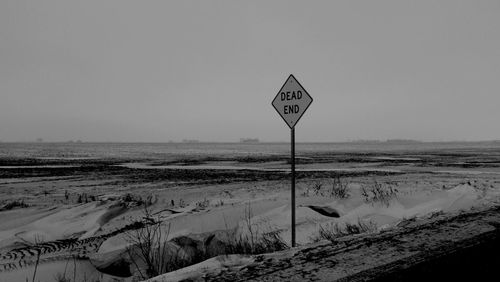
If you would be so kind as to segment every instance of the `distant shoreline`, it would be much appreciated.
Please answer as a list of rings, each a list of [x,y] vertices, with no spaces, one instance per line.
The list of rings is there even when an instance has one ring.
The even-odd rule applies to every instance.
[[[161,144],[184,145],[211,144],[230,144],[253,145],[278,144],[285,144],[290,142],[288,141],[266,141],[252,142],[230,141],[204,141],[190,142],[180,141],[176,142],[168,141],[161,142],[137,141],[91,141],[85,142],[49,141],[40,142],[34,141],[0,141],[0,144],[32,144],[36,145],[51,144],[65,144],[72,145],[95,144]],[[468,144],[487,143],[500,144],[500,140],[490,140],[468,141],[421,141],[415,140],[399,141],[395,140],[377,141],[372,141],[296,141],[297,144],[333,144],[372,145],[393,145],[432,144]]]

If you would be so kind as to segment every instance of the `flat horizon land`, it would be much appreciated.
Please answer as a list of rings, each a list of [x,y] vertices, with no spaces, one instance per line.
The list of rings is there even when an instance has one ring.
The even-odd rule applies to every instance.
[[[289,143],[78,143],[0,143],[0,281],[141,281],[151,277],[153,281],[200,280],[224,269],[245,267],[259,260],[259,254],[276,259],[290,255],[290,207]],[[351,241],[350,236],[376,236],[405,226],[410,222],[425,221],[432,218],[497,206],[500,199],[500,142],[440,142],[362,143],[340,142],[336,143],[298,143],[296,149],[297,175],[297,242],[300,250],[316,244],[330,245],[338,239]],[[148,263],[141,258],[141,238],[151,229],[162,235],[161,240],[154,240],[153,257],[161,257],[163,261],[160,273],[148,271]],[[398,242],[385,240],[386,246],[398,246]],[[431,232],[425,240],[433,241]],[[404,256],[404,251],[390,256]],[[328,277],[333,281],[344,277]]]

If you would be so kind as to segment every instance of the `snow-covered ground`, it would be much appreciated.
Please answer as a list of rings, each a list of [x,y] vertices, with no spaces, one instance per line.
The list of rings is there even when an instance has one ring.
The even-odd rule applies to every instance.
[[[78,177],[14,178],[0,181],[4,202],[21,195],[30,206],[0,211],[0,281],[24,281],[33,276],[37,254],[35,244],[45,244],[45,252],[41,254],[37,277],[42,281],[51,281],[55,275],[66,272],[68,277],[92,277],[105,281],[132,281],[131,277],[120,277],[101,274],[96,268],[111,265],[126,256],[126,249],[132,245],[129,235],[130,224],[144,219],[144,206],[132,201],[125,201],[124,196],[129,193],[144,200],[151,195],[150,213],[165,222],[162,231],[171,239],[181,236],[203,236],[223,230],[233,230],[239,235],[249,235],[249,223],[254,233],[277,232],[288,245],[291,238],[291,225],[290,184],[288,179],[257,178],[249,180],[240,178],[240,173],[228,180],[221,176],[220,182],[190,183],[190,174],[202,169],[207,175],[213,171],[240,171],[248,169],[256,172],[284,174],[287,165],[274,163],[237,165],[215,164],[180,166],[151,166],[147,163],[131,163],[123,169],[140,169],[132,172],[149,174],[154,169],[153,177],[179,170],[187,171],[184,179],[155,182],[154,178],[138,181],[120,182],[120,178],[112,174],[103,179]],[[297,243],[303,246],[318,240],[319,229],[362,222],[374,227],[373,232],[393,227],[403,220],[439,212],[452,212],[499,202],[500,186],[496,168],[459,169],[413,166],[406,164],[382,166],[377,162],[372,164],[358,163],[348,166],[342,163],[338,165],[312,163],[299,166],[300,173],[319,173],[297,179],[296,220]],[[161,276],[149,281],[176,281],[193,276],[200,277],[206,272],[245,265],[255,257],[245,255],[216,256],[203,262]],[[348,197],[341,198],[332,196],[333,178],[320,173],[348,173],[340,179],[347,185]],[[385,202],[371,201],[362,192],[374,188],[375,183],[394,192]],[[381,157],[376,160],[418,161],[420,158]],[[81,200],[82,191],[94,197]],[[317,211],[328,210],[332,216]],[[135,272],[135,266],[130,264],[130,271]],[[112,165],[120,170],[124,166]],[[349,177],[350,172],[359,173]]]

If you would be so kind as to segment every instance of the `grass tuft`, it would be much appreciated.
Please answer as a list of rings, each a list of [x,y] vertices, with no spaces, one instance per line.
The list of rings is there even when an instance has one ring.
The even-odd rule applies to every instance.
[[[278,251],[289,248],[280,235],[280,231],[276,230],[261,233],[256,224],[252,222],[253,216],[250,204],[245,210],[243,230],[239,233],[236,229],[228,229],[224,236],[217,238],[215,233],[210,235],[203,240],[182,236],[170,239],[170,224],[164,222],[158,217],[153,215],[148,207],[144,206],[143,227],[126,232],[126,239],[130,244],[127,251],[131,263],[136,269],[135,275],[142,280],[194,264],[218,255],[241,254],[260,254]],[[208,199],[196,205],[202,207],[208,205]]]
[[[372,205],[376,203],[380,203],[388,207],[389,207],[393,199],[397,198],[398,190],[390,185],[385,185],[375,180],[371,184],[362,186],[361,189],[361,194],[364,199],[365,203],[371,203]]]
[[[0,211],[13,210],[11,209],[18,208],[25,208],[30,206],[23,201],[25,200],[14,200],[9,202],[8,202],[1,207],[0,206]]]
[[[337,177],[333,179],[332,187],[330,191],[330,197],[332,197],[338,199],[346,199],[350,197],[350,195],[347,181],[343,180],[339,177]]]
[[[311,238],[313,242],[317,242],[323,240],[328,240],[333,242],[337,239],[345,236],[359,234],[363,233],[376,232],[377,228],[376,224],[370,221],[364,222],[366,221],[358,220],[358,222],[354,224],[349,223],[345,223],[343,226],[338,223],[331,223],[319,226],[319,229],[317,234]]]

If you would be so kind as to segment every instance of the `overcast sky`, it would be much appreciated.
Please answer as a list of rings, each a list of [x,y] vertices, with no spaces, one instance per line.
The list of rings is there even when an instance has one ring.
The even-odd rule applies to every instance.
[[[189,139],[212,141],[238,141],[240,137],[257,137],[265,141],[289,141],[289,129],[270,104],[289,74],[293,73],[315,100],[296,127],[297,141],[342,141],[346,140],[402,138],[434,141],[500,139],[500,1],[267,1],[41,1],[1,0],[0,5],[0,141],[25,141],[40,138],[50,141],[82,140],[87,141],[163,141]]]

